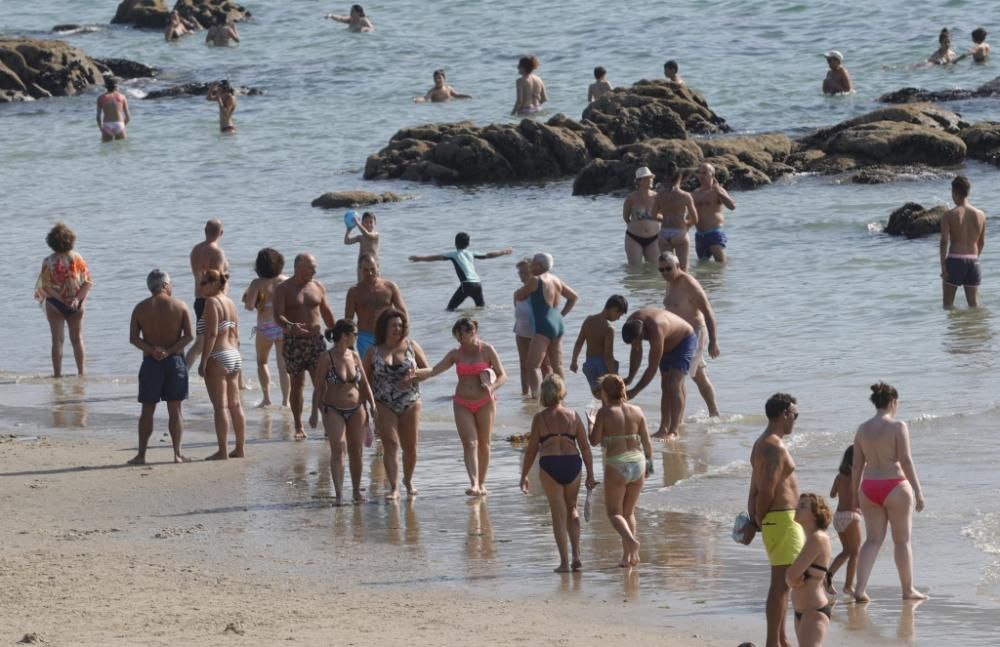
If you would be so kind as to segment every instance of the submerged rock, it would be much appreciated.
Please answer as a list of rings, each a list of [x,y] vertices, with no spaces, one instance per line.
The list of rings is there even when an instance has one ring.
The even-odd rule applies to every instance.
[[[379,193],[360,191],[348,191],[346,192],[329,192],[322,195],[312,201],[311,206],[328,209],[365,206],[375,204],[398,202],[409,198],[409,196],[400,196],[391,192]]]
[[[106,69],[106,74],[109,73],[121,79],[152,78],[156,76],[157,70],[149,66],[136,62],[125,59],[111,58],[106,59],[94,59],[98,64]]]
[[[216,23],[216,15],[225,14],[229,22],[238,22],[248,20],[252,14],[243,6],[230,0],[177,0],[174,6],[174,10],[178,11],[181,17],[196,22],[203,28],[207,29]]]
[[[124,0],[118,5],[115,16],[111,20],[111,24],[123,24],[132,25],[139,28],[158,29],[164,29],[168,24],[170,12],[164,0]]]
[[[100,65],[79,49],[59,40],[42,40],[22,38],[0,38],[0,103],[14,101],[29,101],[34,99],[78,94],[93,85],[102,83],[104,71]]]
[[[937,91],[930,91],[918,88],[909,87],[884,94],[877,99],[878,102],[896,104],[920,102],[941,102],[981,98],[996,97],[1000,96],[1000,76],[972,90],[964,89],[952,89]]]
[[[180,98],[207,95],[208,90],[212,83],[206,82],[193,82],[151,91],[142,99]],[[245,86],[233,86],[235,94],[239,96],[256,96],[266,94],[264,90],[258,88]]]
[[[944,205],[937,205],[928,209],[917,203],[908,202],[891,213],[887,224],[884,229],[885,233],[896,236],[904,236],[908,238],[915,238],[940,233],[940,219],[948,211],[948,207]]]
[[[995,165],[1000,167],[1000,122],[980,122],[962,130],[959,135],[966,144],[969,157]]]

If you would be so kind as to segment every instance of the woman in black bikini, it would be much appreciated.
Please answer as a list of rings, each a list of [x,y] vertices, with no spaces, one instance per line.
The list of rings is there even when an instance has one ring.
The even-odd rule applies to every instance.
[[[830,623],[832,603],[827,596],[824,587],[831,558],[831,543],[826,531],[832,519],[833,514],[823,498],[815,493],[801,494],[795,513],[795,521],[802,526],[806,536],[805,544],[793,564],[788,567],[785,580],[791,588],[791,598],[795,614],[795,630],[800,647],[820,647]]]
[[[623,205],[623,218],[627,226],[625,234],[625,251],[629,265],[640,265],[644,258],[647,263],[656,263],[660,249],[658,244],[661,216],[655,212],[654,205],[657,195],[653,188],[654,174],[644,165],[637,170],[635,176],[637,187],[626,199]]]
[[[354,347],[357,336],[357,329],[354,322],[342,319],[326,334],[335,345],[320,357],[317,368],[316,401],[320,403],[324,426],[331,450],[330,467],[335,490],[335,506],[341,505],[344,474],[344,451],[348,453],[353,493],[353,503],[358,504],[365,501],[360,488],[365,430],[367,415],[374,415],[374,399],[359,356]]]
[[[520,484],[521,492],[529,493],[528,475],[537,454],[542,453],[539,462],[539,477],[550,506],[554,534],[560,557],[560,564],[554,572],[562,573],[581,570],[582,565],[580,558],[580,522],[577,507],[581,468],[586,467],[587,474],[586,483],[589,490],[597,485],[593,475],[592,456],[582,420],[576,413],[562,405],[566,392],[565,384],[558,375],[552,374],[544,379],[540,388],[540,399],[544,409],[534,416],[527,447],[524,453]],[[567,542],[572,548],[572,563],[568,560]]]

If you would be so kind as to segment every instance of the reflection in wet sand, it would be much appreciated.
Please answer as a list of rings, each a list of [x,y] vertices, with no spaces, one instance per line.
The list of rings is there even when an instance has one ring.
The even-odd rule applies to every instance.
[[[87,428],[89,408],[86,398],[86,382],[82,379],[65,378],[52,381],[53,390],[51,411],[52,415],[52,426],[56,428]]]
[[[992,316],[989,310],[985,308],[965,309],[950,309],[946,314],[946,333],[942,338],[942,345],[945,352],[958,355],[966,355],[969,362],[977,366],[990,367],[992,356],[992,340],[993,336],[991,322]]]
[[[469,511],[465,543],[466,555],[471,567],[474,562],[476,566],[481,565],[480,559],[493,560],[496,556],[496,545],[494,541],[493,530],[487,505],[487,497],[480,497],[467,500],[467,506]]]

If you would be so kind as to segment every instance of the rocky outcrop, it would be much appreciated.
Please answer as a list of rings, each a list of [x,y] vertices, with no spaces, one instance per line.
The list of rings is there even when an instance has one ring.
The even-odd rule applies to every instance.
[[[365,206],[375,204],[399,202],[409,198],[409,196],[401,196],[391,192],[379,193],[360,191],[348,191],[346,192],[329,192],[322,195],[313,200],[310,206],[328,209]]]
[[[111,58],[105,59],[94,59],[97,64],[104,69],[104,73],[113,75],[121,79],[152,78],[156,76],[157,70],[149,66],[136,62],[125,59]]]
[[[921,102],[942,102],[980,98],[996,97],[1000,95],[1000,76],[972,90],[962,89],[951,89],[939,91],[930,91],[918,88],[908,87],[885,94],[876,100],[881,103],[899,104]]]
[[[244,21],[251,17],[251,13],[242,6],[230,0],[177,0],[173,7],[182,17],[194,22],[204,29],[216,23],[217,14],[225,14],[230,22]],[[118,6],[116,13],[111,22],[115,24],[127,24],[138,28],[163,29],[168,25],[170,11],[165,0],[123,0]]]
[[[940,233],[940,219],[948,210],[948,206],[938,205],[928,209],[919,204],[910,202],[905,204],[891,213],[887,224],[884,229],[885,233],[896,236],[904,236],[908,238],[915,238]]]
[[[882,184],[905,180],[913,181],[939,179],[947,176],[938,170],[927,166],[921,165],[887,166],[877,165],[863,168],[849,177],[851,182],[857,184]]]
[[[980,122],[962,130],[959,135],[966,145],[969,157],[995,165],[1000,167],[1000,122]]]
[[[0,102],[25,101],[56,96],[76,95],[92,85],[103,82],[103,71],[100,65],[81,50],[62,41],[15,38],[0,38]]]
[[[207,95],[209,89],[212,83],[204,82],[193,82],[161,89],[149,91],[143,98],[144,100],[170,98],[181,98]],[[265,94],[266,92],[259,88],[244,86],[233,86],[236,96],[256,96]]]
[[[730,128],[723,119],[710,110],[704,98],[686,86],[659,80],[649,81],[643,80],[628,88],[617,88],[588,105],[581,118],[592,123],[618,146],[655,138],[686,138],[688,134],[708,134],[729,132]]]

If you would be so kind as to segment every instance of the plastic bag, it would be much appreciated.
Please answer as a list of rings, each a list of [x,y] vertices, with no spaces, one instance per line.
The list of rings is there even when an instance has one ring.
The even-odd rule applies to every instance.
[[[364,444],[367,449],[373,446],[375,434],[375,426],[373,418],[369,412],[366,420],[365,429],[365,435]]]
[[[594,489],[590,488],[587,488],[587,492],[585,500],[584,509],[584,520],[589,523],[591,520],[592,500]]]

